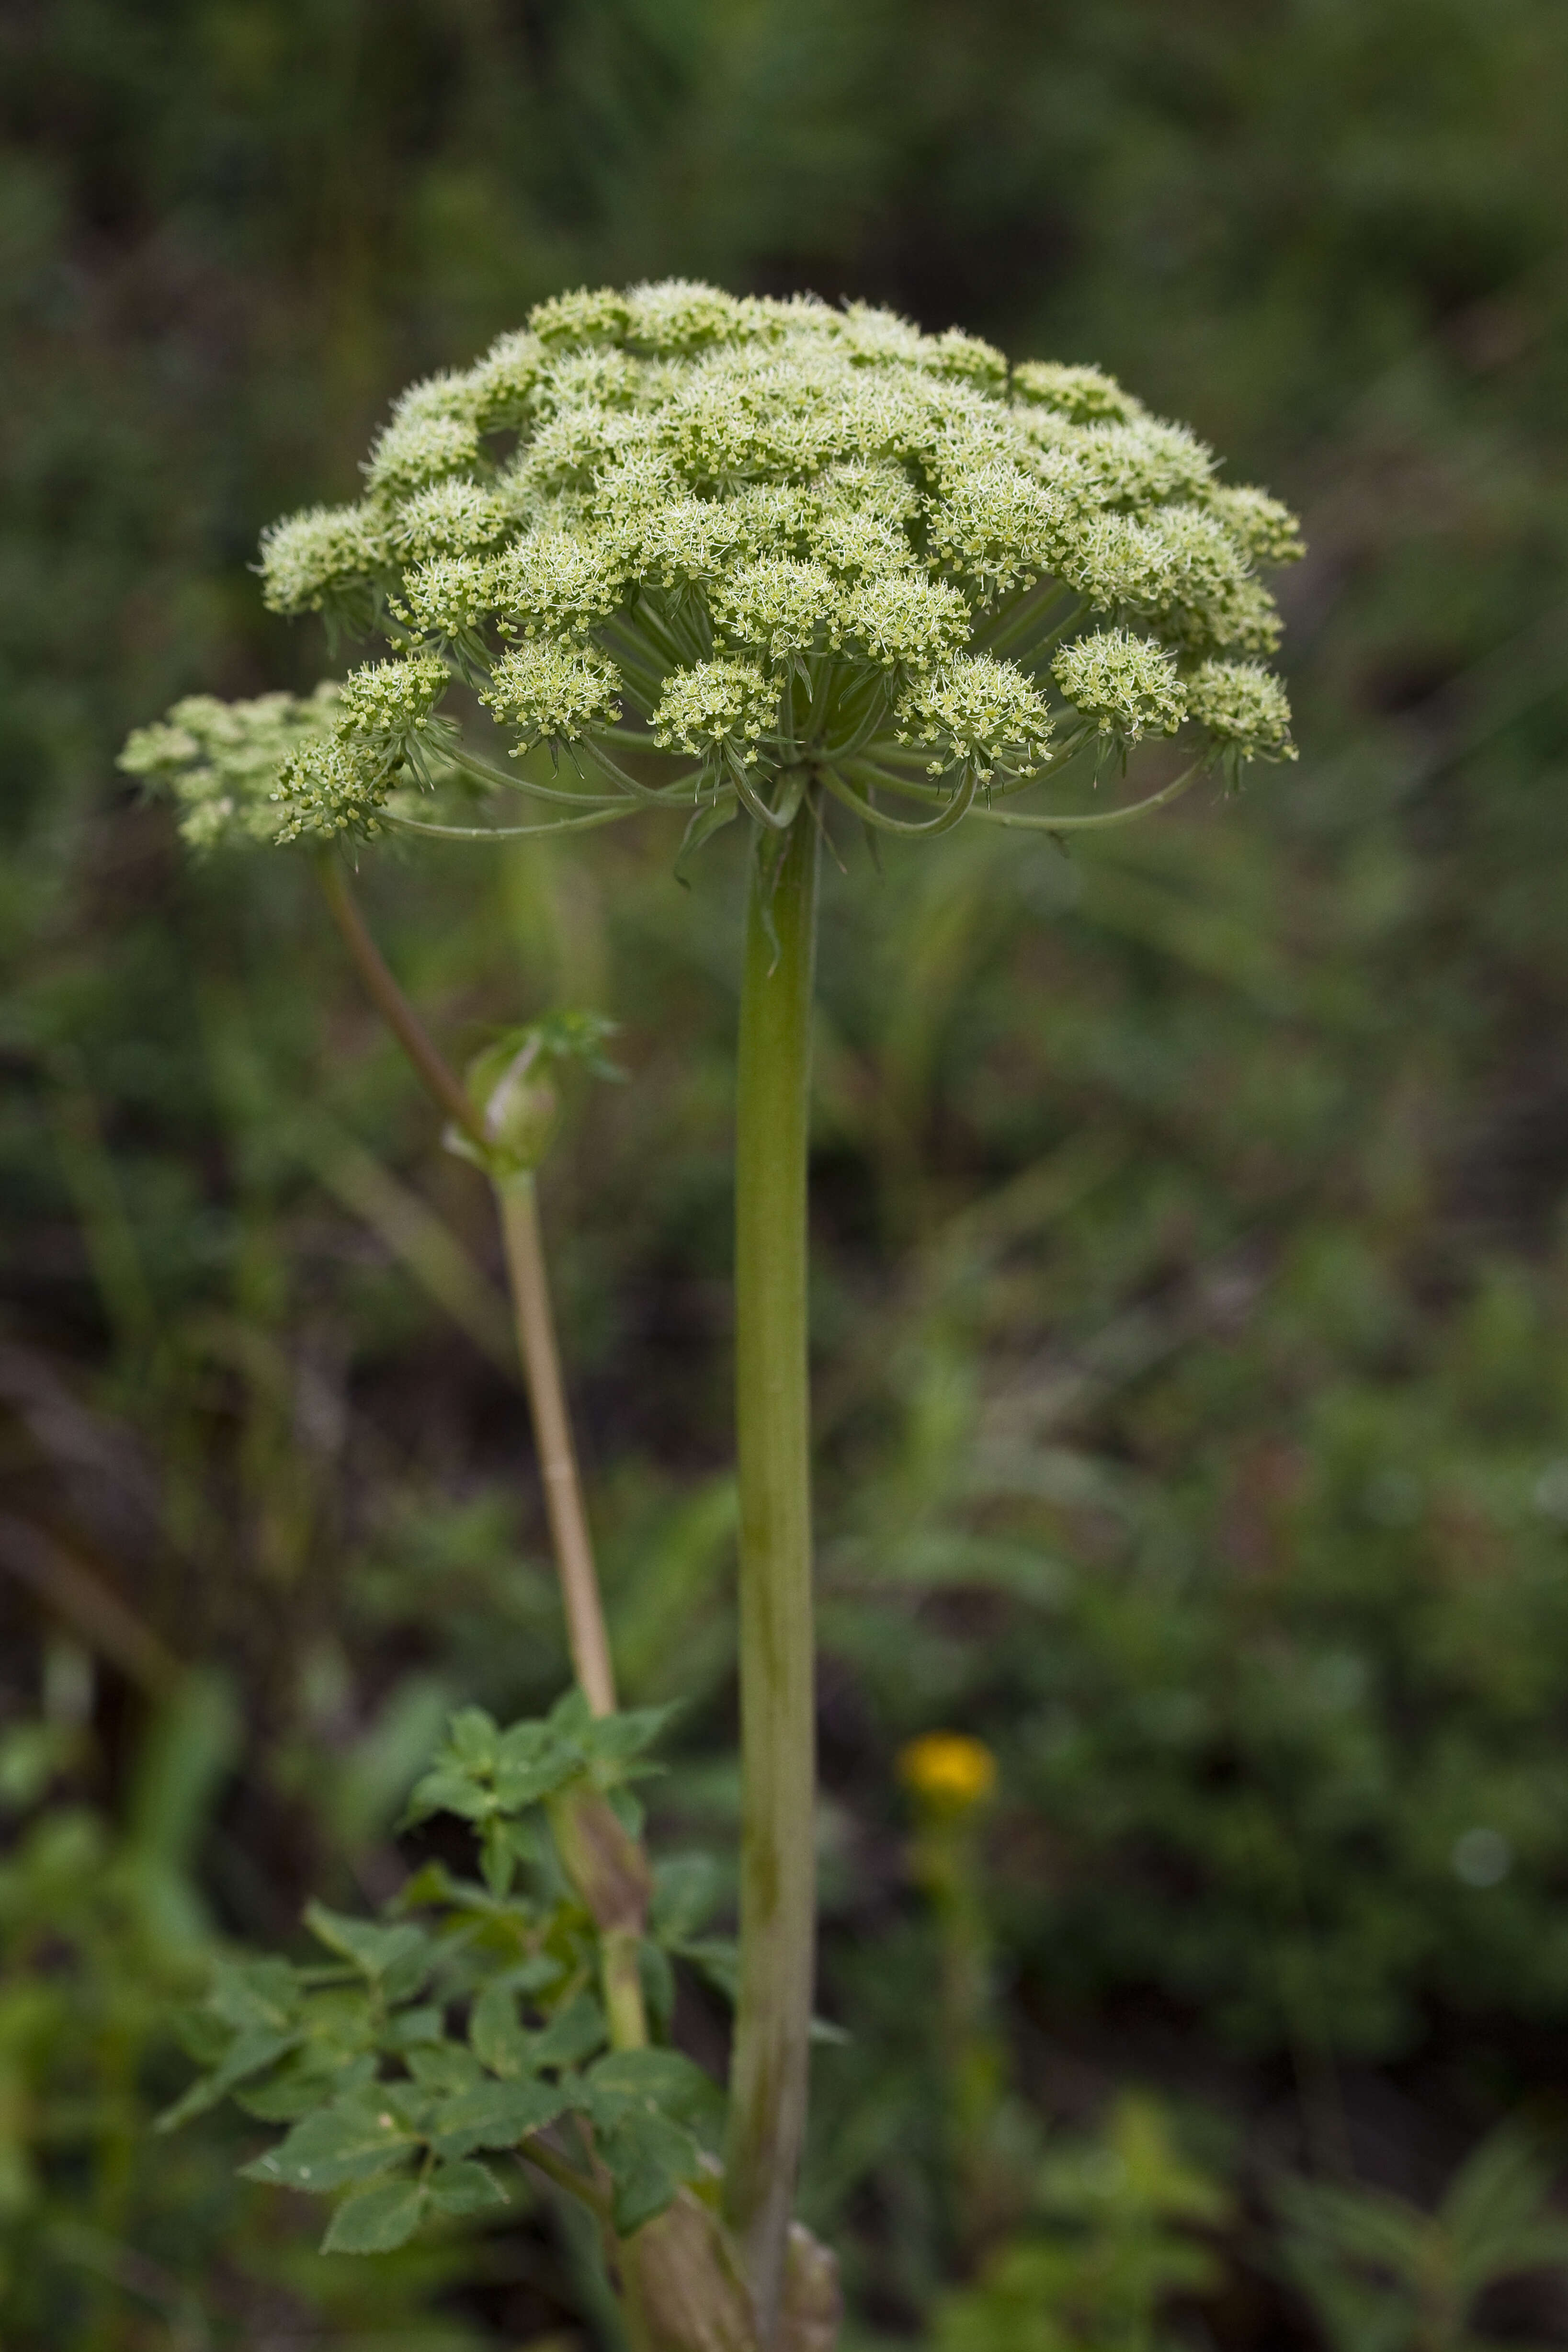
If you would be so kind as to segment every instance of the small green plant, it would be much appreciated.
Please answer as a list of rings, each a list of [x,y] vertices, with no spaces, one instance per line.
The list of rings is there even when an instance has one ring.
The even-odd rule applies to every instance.
[[[587,2116],[596,2141],[574,2172],[609,2211],[628,2323],[642,2340],[691,2346],[831,2336],[831,2264],[790,2221],[805,2126],[815,1931],[813,1594],[806,1309],[806,1171],[811,1017],[821,846],[837,835],[934,837],[967,820],[1055,837],[1121,824],[1179,798],[1208,767],[1233,780],[1247,759],[1293,757],[1283,689],[1265,667],[1279,624],[1257,568],[1300,551],[1292,519],[1262,491],[1221,485],[1210,452],[1093,368],[1022,363],[957,331],[933,337],[866,307],[752,300],[679,282],[555,299],[471,369],[413,386],[374,446],[360,503],[300,514],[266,535],[262,574],[269,604],[384,640],[388,653],[311,697],[225,706],[195,697],[131,740],[123,763],[173,791],[191,840],[313,841],[337,922],[391,1025],[497,1186],[582,1701],[579,1765],[548,1794],[553,1853],[595,1931],[605,2029],[620,2055],[644,2057],[647,2097],[683,2147],[688,2122],[663,2108],[643,2010],[646,1862],[596,1770],[588,1721],[615,1722],[613,1675],[561,1395],[532,1197],[531,1047],[479,1073],[477,1097],[447,1072],[366,934],[333,843],[390,833],[481,842],[589,831],[647,812],[679,817],[689,853],[739,819],[751,833],[736,1113],[736,1350],[742,1822],[735,2038],[718,2182],[667,2168],[664,2210],[593,2172],[610,2113],[594,2106],[592,2069],[553,2114]],[[429,2152],[429,2177],[378,2185],[375,2211],[415,2221],[450,2159],[391,2103],[389,2132]],[[1185,739],[1138,799],[1107,808],[1086,796],[1140,744]],[[493,821],[497,801],[518,793],[548,813],[522,825]],[[1049,809],[1015,804],[1047,778],[1066,795]],[[502,1127],[515,1115],[531,1138],[517,1165]],[[394,2062],[418,2086],[416,2049]]]
[[[11,1721],[0,1737],[0,1815],[12,1833],[0,1869],[0,2336],[7,2347],[69,2347],[72,2352],[138,2352],[145,2345],[203,2352],[260,2326],[383,2326],[412,2352],[470,2352],[476,2336],[458,2316],[437,2316],[433,2300],[467,2265],[459,2226],[367,2276],[320,2257],[280,2221],[276,2200],[235,2177],[235,2117],[215,2116],[150,2158],[147,2133],[183,2071],[177,2032],[184,2006],[199,2000],[221,1948],[197,1888],[196,1860],[237,1743],[232,1699],[211,1676],[193,1673],[153,1706],[117,1821],[81,1795],[94,1759],[84,1714],[58,1706],[59,1684],[75,1680],[90,1697],[90,1673],[79,1653],[47,1677],[42,1715]]]
[[[946,2296],[939,2307],[934,2336],[937,2352],[1164,2352],[1177,2341],[1164,2323],[1164,2307],[1173,2295],[1199,2294],[1217,2284],[1220,2265],[1200,2233],[1225,2222],[1230,2201],[1219,2183],[1181,2151],[1163,2107],[1146,2096],[1131,2092],[1120,2097],[1100,2131],[1048,2151],[1034,2190],[1038,2221],[992,2252],[974,2285]]]
[[[1555,2169],[1534,2136],[1515,2124],[1504,2124],[1484,2139],[1457,2171],[1436,2210],[1427,2212],[1396,2195],[1363,2186],[1296,2181],[1282,2187],[1277,2200],[1285,2223],[1284,2251],[1289,2273],[1307,2299],[1334,2352],[1486,2352],[1497,2341],[1477,2330],[1477,2307],[1489,2289],[1527,2273],[1568,2267],[1568,2224],[1550,2203]]]
[[[574,1691],[545,1720],[501,1730],[477,1707],[454,1717],[447,1743],[412,1796],[410,1822],[450,1812],[476,1829],[481,1875],[468,1882],[433,1862],[409,1880],[380,1926],[310,1906],[306,1923],[331,1958],[301,1969],[278,1958],[222,1963],[188,2038],[206,2069],[161,2121],[169,2129],[233,2093],[254,2116],[291,2125],[284,2141],[248,2168],[252,2178],[319,2195],[350,2188],[327,2232],[327,2251],[385,2252],[407,2242],[426,2214],[466,2214],[505,2204],[506,2193],[482,2156],[509,2150],[581,2199],[622,2239],[670,2205],[680,2184],[706,2178],[702,2144],[722,2115],[712,2081],[673,2050],[626,2045],[615,2012],[621,1988],[603,1929],[565,1878],[557,1857],[600,1823],[595,1799],[617,1822],[636,1822],[628,1785],[660,1718],[647,1711],[595,1718]],[[656,1956],[683,1950],[693,1925],[688,1874],[676,1871],[655,1911],[643,1972],[655,1991],[655,2018],[667,2026],[671,1979]],[[581,2118],[594,2132],[574,2167],[543,2135],[564,2118]]]

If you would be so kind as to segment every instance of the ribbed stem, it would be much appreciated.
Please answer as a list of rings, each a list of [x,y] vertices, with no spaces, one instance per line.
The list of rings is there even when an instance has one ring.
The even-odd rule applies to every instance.
[[[740,1507],[740,1664],[742,1782],[740,1975],[724,2193],[726,2217],[741,2240],[763,2345],[776,2326],[788,2229],[805,2129],[815,1940],[815,1710],[807,1336],[807,1157],[810,1039],[819,834],[816,813],[807,802],[783,841],[760,835],[754,845],[740,1024],[736,1132],[736,1384]]]

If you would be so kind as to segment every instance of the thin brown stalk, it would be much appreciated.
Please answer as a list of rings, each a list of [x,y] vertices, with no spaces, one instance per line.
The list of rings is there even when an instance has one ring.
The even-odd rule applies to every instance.
[[[524,1175],[493,1180],[514,1306],[516,1325],[576,1679],[594,1714],[615,1713],[616,1701],[606,1629],[564,1392],[532,1178]],[[482,1116],[418,1019],[367,929],[341,858],[329,855],[318,861],[318,871],[329,908],[370,996],[437,1106],[483,1148],[489,1147]]]
[[[426,1087],[444,1113],[482,1146],[488,1143],[481,1117],[458,1077],[435,1045],[384,961],[363,919],[341,859],[329,853],[318,859],[317,870],[327,903],[369,994]]]
[[[594,1714],[603,1716],[616,1712],[616,1698],[606,1630],[564,1394],[532,1176],[525,1173],[497,1181],[495,1187],[546,1503],[556,1553],[570,1647],[577,1681]]]

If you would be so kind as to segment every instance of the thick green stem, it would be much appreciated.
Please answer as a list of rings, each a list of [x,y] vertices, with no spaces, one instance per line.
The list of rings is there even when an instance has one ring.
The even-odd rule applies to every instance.
[[[736,1356],[740,1536],[740,1658],[742,1784],[740,1977],[724,2192],[726,2215],[742,2245],[763,2344],[773,2336],[805,2116],[815,1934],[815,1713],[807,1333],[807,1143],[811,1016],[819,835],[816,811],[808,802],[782,842],[760,835],[754,846],[740,1025],[737,1102]]]

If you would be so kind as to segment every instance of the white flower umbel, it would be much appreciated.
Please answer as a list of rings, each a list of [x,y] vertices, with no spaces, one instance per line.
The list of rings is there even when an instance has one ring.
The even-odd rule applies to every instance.
[[[1092,738],[1121,755],[1141,740],[1185,733],[1192,770],[1290,756],[1288,711],[1268,662],[1279,621],[1258,570],[1300,553],[1294,519],[1263,490],[1222,483],[1213,453],[1093,367],[1005,358],[957,331],[933,336],[868,306],[733,298],[704,285],[671,282],[557,296],[470,368],[438,374],[404,393],[372,448],[359,504],[306,510],[265,535],[261,566],[268,604],[384,636],[421,696],[437,669],[468,691],[437,719],[435,703],[371,709],[393,688],[362,670],[333,725],[305,728],[314,744],[278,740],[277,800],[249,794],[239,832],[281,837],[431,822],[412,792],[460,773],[467,791],[512,789],[549,803],[538,821],[595,825],[668,797],[648,761],[681,761],[676,793],[704,830],[739,808],[765,828],[810,795],[837,799],[874,822],[902,800],[910,829],[930,829],[932,795],[984,823],[1053,819],[997,803],[1048,778]],[[186,824],[218,837],[233,794],[187,723]],[[544,741],[569,756],[557,782],[496,755]],[[506,741],[463,745],[450,710],[479,704]]]

